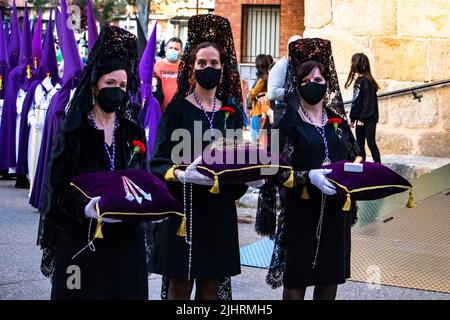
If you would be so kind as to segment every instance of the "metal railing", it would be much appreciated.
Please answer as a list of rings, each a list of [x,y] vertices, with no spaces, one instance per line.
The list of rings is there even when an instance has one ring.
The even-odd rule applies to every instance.
[[[437,81],[433,82],[408,88],[401,89],[383,93],[382,93],[376,96],[380,99],[393,96],[398,96],[408,94],[412,94],[414,97],[414,99],[419,101],[420,103],[423,96],[424,95],[419,95],[416,91],[430,89],[428,88],[439,86],[446,85],[450,84],[450,79],[446,79],[446,80]],[[344,104],[345,105],[351,104],[352,102],[350,99],[349,101],[345,101]]]

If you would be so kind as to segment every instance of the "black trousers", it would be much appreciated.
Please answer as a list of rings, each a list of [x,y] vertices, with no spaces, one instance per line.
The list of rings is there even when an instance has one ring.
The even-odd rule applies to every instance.
[[[375,140],[376,133],[376,129],[377,121],[369,121],[365,122],[363,126],[356,126],[356,139],[358,144],[361,151],[361,155],[365,161],[366,160],[365,145],[366,140],[372,156],[374,162],[381,163],[380,153]]]

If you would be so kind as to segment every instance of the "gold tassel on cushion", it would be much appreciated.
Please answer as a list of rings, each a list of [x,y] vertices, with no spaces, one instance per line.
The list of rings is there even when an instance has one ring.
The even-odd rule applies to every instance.
[[[165,180],[168,181],[177,181],[177,179],[174,173],[174,172],[177,167],[177,165],[173,165],[166,173],[164,177]]]
[[[218,176],[216,174],[214,177],[214,183],[212,187],[209,191],[214,194],[218,194],[220,192]]]
[[[95,232],[94,239],[96,238],[103,239],[102,228],[102,221],[100,218],[97,222],[96,230]]]
[[[415,207],[415,203],[412,191],[412,189],[410,189],[409,193],[409,197],[408,201],[406,205],[407,208],[413,208]]]
[[[292,188],[294,185],[295,180],[294,179],[294,171],[295,170],[291,169],[289,177],[283,184],[285,187]]]
[[[347,198],[345,203],[342,209],[342,210],[347,212],[350,211],[351,205],[351,200],[350,193],[347,193]]]
[[[179,236],[183,237],[186,236],[186,224],[187,220],[185,214],[182,218],[182,222],[180,224],[176,234]]]
[[[307,189],[307,186],[305,185],[302,190],[302,192],[300,198],[304,200],[309,200],[310,198],[310,196]]]

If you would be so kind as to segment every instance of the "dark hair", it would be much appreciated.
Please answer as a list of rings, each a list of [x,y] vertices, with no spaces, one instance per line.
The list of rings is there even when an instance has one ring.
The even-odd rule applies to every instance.
[[[269,65],[272,65],[274,62],[274,57],[273,59],[272,55],[266,55],[269,61]]]
[[[199,44],[190,52],[189,61],[188,65],[193,68],[196,58],[197,54],[200,50],[205,48],[212,47],[216,49],[219,52],[221,65],[225,59],[223,50],[220,45],[214,42],[210,42],[206,41]]]
[[[120,60],[112,56],[108,56],[103,59],[99,61],[93,66],[91,76],[91,85],[97,85],[97,83],[102,76],[111,72],[118,70],[125,70],[127,74],[127,78],[128,77],[130,72],[129,71],[125,64]]]
[[[328,73],[324,65],[320,62],[314,60],[310,60],[303,63],[298,66],[296,74],[297,82],[300,85],[305,77],[310,73],[313,69],[318,68],[322,76],[328,81],[329,79]]]
[[[256,67],[257,71],[257,74],[258,78],[265,77],[263,76],[268,75],[269,71],[270,62],[268,56],[264,54],[260,54],[256,57],[255,62]]]
[[[363,75],[368,78],[369,82],[371,83],[375,90],[375,91],[379,91],[379,86],[372,75],[369,60],[365,54],[361,53],[357,53],[352,56],[351,65],[351,69],[344,87],[347,89],[351,84],[354,80],[356,73]]]
[[[167,41],[166,46],[171,42],[175,42],[180,44],[181,48],[183,48],[183,43],[181,39],[177,37],[173,37],[171,38]]]

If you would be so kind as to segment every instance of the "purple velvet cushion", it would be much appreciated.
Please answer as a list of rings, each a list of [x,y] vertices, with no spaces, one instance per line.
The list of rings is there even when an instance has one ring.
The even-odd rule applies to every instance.
[[[283,171],[290,170],[291,166],[288,162],[277,155],[270,153],[256,147],[252,147],[240,148],[236,147],[225,151],[216,149],[210,151],[211,158],[203,152],[203,162],[197,165],[197,170],[201,173],[211,178],[217,177],[219,183],[228,185],[237,184],[241,184],[267,178]]]
[[[325,168],[331,168],[332,172],[325,177],[339,187],[340,193],[346,195],[351,194],[351,200],[373,200],[382,198],[411,189],[412,187],[410,183],[404,178],[389,168],[381,164],[369,162],[363,162],[363,172],[359,173],[344,171],[344,165],[346,161],[339,161],[322,167]]]
[[[102,196],[98,206],[99,213],[105,217],[119,219],[125,222],[135,222],[159,220],[174,215],[182,215],[183,210],[180,204],[172,197],[167,188],[158,178],[147,171],[139,169],[137,170],[109,171],[83,174],[76,176],[72,181],[71,185],[84,195],[88,199],[99,196]]]

